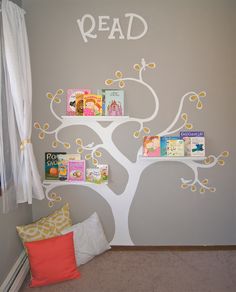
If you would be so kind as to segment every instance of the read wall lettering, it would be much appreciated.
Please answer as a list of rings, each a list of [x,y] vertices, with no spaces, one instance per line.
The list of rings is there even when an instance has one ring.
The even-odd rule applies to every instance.
[[[109,16],[98,16],[96,20],[91,14],[85,14],[81,19],[77,19],[77,23],[83,40],[87,43],[89,38],[94,39],[98,38],[98,32],[105,32],[109,31],[108,40],[112,40],[117,38],[121,40],[127,39],[128,40],[136,40],[140,39],[147,33],[148,27],[147,23],[144,18],[139,15],[132,13],[127,13],[123,16],[128,19],[128,24],[126,28],[126,31],[122,30],[120,23],[120,18],[112,18]],[[133,24],[138,23],[142,25],[142,29],[138,34],[134,35],[132,32]],[[86,23],[86,29],[85,26],[85,21]]]

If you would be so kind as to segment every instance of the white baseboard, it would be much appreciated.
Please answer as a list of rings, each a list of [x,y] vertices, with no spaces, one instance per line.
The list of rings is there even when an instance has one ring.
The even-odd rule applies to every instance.
[[[29,264],[25,251],[22,251],[22,252],[13,266],[6,278],[2,284],[0,288],[0,292],[18,292],[29,270]]]

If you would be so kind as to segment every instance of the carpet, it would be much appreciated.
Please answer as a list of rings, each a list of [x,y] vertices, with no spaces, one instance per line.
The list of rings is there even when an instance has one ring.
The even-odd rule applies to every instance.
[[[59,292],[75,291],[82,292],[236,292],[236,251],[116,251],[110,250],[105,253],[95,258],[88,263],[80,267],[81,277],[80,279],[65,282],[45,287],[35,288],[29,288],[29,276],[24,282],[20,292],[31,292],[46,291],[50,292],[54,291]]]

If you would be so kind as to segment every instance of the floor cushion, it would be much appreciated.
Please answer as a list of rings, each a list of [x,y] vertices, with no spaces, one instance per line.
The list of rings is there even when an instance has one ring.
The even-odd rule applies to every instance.
[[[16,228],[18,233],[20,237],[23,242],[28,242],[38,240],[49,238],[60,235],[62,230],[72,225],[72,222],[70,216],[69,204],[67,202],[63,207],[53,212],[53,213],[46,217],[44,217],[30,224],[26,225],[17,226]]]
[[[30,266],[31,274],[31,280],[30,287],[34,287],[43,286],[67,280],[75,279],[80,277],[80,274],[76,266],[76,262],[74,250],[73,233],[71,232],[67,234],[43,240],[29,242],[25,242],[25,246],[27,249]]]
[[[76,261],[78,266],[86,263],[94,257],[104,252],[111,248],[106,238],[102,225],[98,216],[96,212],[87,219],[80,223],[74,225],[63,230],[62,233],[63,234],[73,231],[73,233]]]

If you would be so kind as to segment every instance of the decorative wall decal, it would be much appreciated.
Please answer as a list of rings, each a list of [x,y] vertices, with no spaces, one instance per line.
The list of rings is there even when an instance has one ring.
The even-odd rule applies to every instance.
[[[128,40],[136,40],[140,39],[147,33],[148,27],[147,23],[144,18],[137,14],[133,13],[126,13],[124,17],[128,19],[127,33],[125,35],[122,29],[119,18],[112,18],[109,16],[98,16],[98,25],[96,25],[96,21],[93,15],[89,14],[85,14],[81,19],[77,19],[77,23],[82,37],[85,43],[87,43],[89,38],[96,39],[97,35],[95,32],[96,28],[98,32],[110,31],[110,32],[107,38],[110,40],[116,39],[116,35],[121,40],[127,39]],[[144,29],[136,35],[132,34],[132,29],[135,22],[141,23]],[[90,25],[89,29],[85,32],[85,22],[89,23]]]
[[[46,195],[51,205],[60,198],[55,195],[49,194],[55,187],[72,184],[87,187],[97,192],[105,199],[112,209],[115,223],[115,233],[111,245],[134,245],[130,236],[128,220],[130,208],[137,189],[140,177],[145,169],[151,165],[160,161],[169,161],[182,163],[189,167],[193,173],[193,179],[187,179],[181,178],[181,187],[184,189],[189,189],[193,192],[198,190],[202,195],[206,191],[215,192],[216,188],[208,185],[208,178],[199,179],[199,169],[207,169],[217,165],[224,165],[224,158],[229,157],[229,152],[224,150],[219,156],[209,155],[207,158],[203,157],[142,157],[142,148],[140,147],[137,154],[135,162],[131,162],[117,147],[112,139],[112,134],[117,127],[128,122],[135,122],[139,124],[139,128],[133,133],[134,138],[139,138],[142,132],[149,135],[150,129],[144,124],[153,120],[157,117],[159,110],[159,100],[155,91],[143,78],[143,74],[146,69],[152,69],[156,68],[155,63],[147,63],[143,58],[140,64],[135,64],[134,68],[138,73],[138,77],[124,77],[121,71],[115,71],[115,79],[107,79],[104,84],[109,85],[118,83],[121,88],[125,86],[127,82],[135,82],[140,84],[147,88],[154,99],[155,105],[153,112],[150,116],[145,118],[125,117],[109,117],[111,123],[104,129],[99,122],[106,117],[61,117],[57,116],[53,108],[54,101],[62,94],[62,90],[58,90],[54,95],[50,93],[46,94],[51,99],[50,108],[53,114],[62,124],[53,131],[47,131],[49,125],[46,123],[42,128],[37,121],[33,126],[40,131],[41,135],[48,134],[55,134],[55,145],[61,144],[65,147],[71,145],[67,142],[61,141],[58,137],[58,133],[64,128],[75,125],[87,126],[94,130],[102,142],[96,145],[94,142],[84,145],[82,139],[77,138],[75,142],[78,147],[77,151],[81,153],[85,150],[90,152],[85,155],[85,159],[92,159],[95,166],[102,154],[100,149],[103,149],[110,153],[114,159],[124,167],[129,175],[128,181],[122,194],[118,196],[109,188],[109,184],[96,185],[88,182],[84,182],[80,184],[72,183],[65,181],[44,181]],[[189,121],[188,114],[182,112],[184,101],[188,98],[195,106],[197,110],[201,110],[203,107],[202,99],[206,98],[206,94],[203,90],[199,93],[191,90],[181,97],[179,106],[176,114],[170,125],[160,132],[153,135],[164,136],[169,136],[183,129],[192,129],[192,125]],[[181,126],[177,126],[178,121],[182,121]]]
[[[63,141],[58,138],[58,131],[60,130],[60,126],[57,128],[51,131],[47,130],[49,129],[49,124],[47,123],[44,124],[42,128],[39,122],[35,122],[33,127],[39,130],[40,130],[38,137],[42,140],[45,136],[45,134],[50,134],[48,135],[55,134],[55,139],[52,143],[52,147],[55,148],[59,147],[58,146],[58,144],[62,144],[64,147],[64,148],[68,149],[71,147],[70,143]],[[65,92],[61,89],[58,89],[55,94],[53,94],[49,92],[46,94],[47,98],[51,100],[50,105],[50,109],[53,115],[57,120],[61,122],[62,125],[63,121],[62,118],[57,115],[53,108],[53,104],[56,103],[61,103],[61,100],[59,96],[63,94]]]
[[[77,147],[77,152],[81,154],[82,154],[84,150],[90,151],[90,153],[85,155],[85,160],[92,160],[93,165],[95,166],[99,163],[98,162],[97,158],[102,156],[102,154],[101,152],[97,150],[103,144],[99,145],[101,144],[96,145],[96,147],[92,147],[94,146],[94,144],[93,142],[87,145],[83,145],[83,143],[82,139],[78,138],[77,137],[76,141],[75,141],[77,145],[79,145],[78,149]]]

